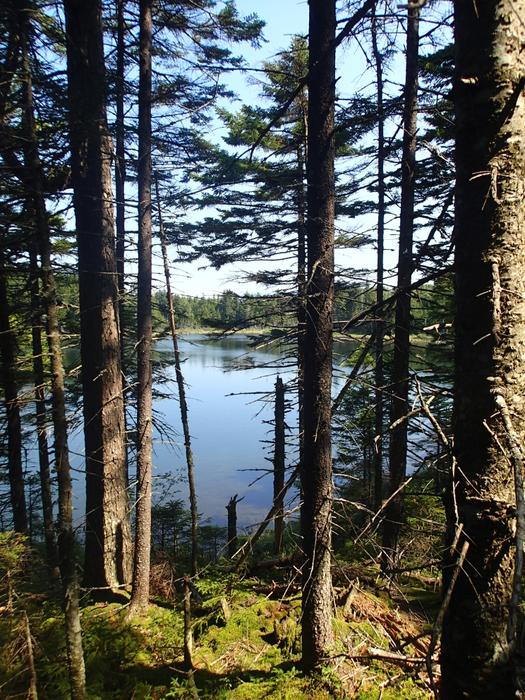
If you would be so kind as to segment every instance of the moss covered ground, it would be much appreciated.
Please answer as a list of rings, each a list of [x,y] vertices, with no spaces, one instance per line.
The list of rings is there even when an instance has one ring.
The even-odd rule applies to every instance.
[[[291,574],[280,574],[286,581],[241,577],[217,566],[196,582],[200,598],[192,604],[193,672],[189,674],[183,668],[183,615],[180,591],[167,600],[156,599],[144,616],[129,622],[126,602],[92,604],[88,598],[83,600],[82,625],[90,700],[155,700],[163,698],[210,698],[238,700],[272,699],[277,700],[352,698],[359,700],[416,700],[432,697],[424,662],[432,622],[424,613],[436,605],[438,595],[432,584],[418,579],[408,579],[401,587],[389,592],[384,585],[364,585],[354,571],[345,586],[335,585],[333,626],[336,640],[330,661],[317,677],[306,677],[301,671],[300,592]],[[35,555],[22,549],[9,561],[2,561],[0,591],[0,699],[26,698],[30,679],[26,614],[29,624],[39,700],[65,700],[69,695],[62,615],[55,595],[41,592],[42,581],[35,581]],[[370,569],[362,577],[370,581]]]

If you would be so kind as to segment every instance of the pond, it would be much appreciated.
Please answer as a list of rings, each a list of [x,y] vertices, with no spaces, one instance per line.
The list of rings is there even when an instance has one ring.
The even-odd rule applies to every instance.
[[[188,335],[179,341],[187,392],[190,430],[195,464],[195,475],[199,512],[214,524],[224,524],[226,519],[226,503],[236,494],[243,499],[238,507],[239,526],[246,526],[263,519],[270,505],[272,485],[271,476],[255,470],[267,470],[272,466],[267,460],[270,456],[273,427],[268,422],[273,417],[272,393],[278,371],[276,367],[282,353],[273,345],[253,349],[247,336],[223,339],[208,339],[204,336]],[[174,441],[167,439],[162,430],[155,430],[154,447],[154,468],[157,476],[156,491],[158,497],[163,491],[163,480],[169,487],[170,481],[162,479],[161,474],[183,477],[178,483],[179,496],[187,500],[186,469],[178,395],[174,367],[167,365],[164,370],[170,380],[160,388],[165,397],[157,398],[154,403],[157,420],[164,421],[178,432]],[[171,338],[157,342],[156,350],[159,357],[169,363],[173,357]],[[290,367],[278,370],[285,382],[293,376]],[[287,419],[291,428],[295,427],[296,417],[293,410]]]
[[[273,486],[272,472],[274,386],[279,374],[286,384],[287,411],[286,422],[288,427],[286,451],[287,468],[291,469],[297,463],[297,395],[294,385],[296,374],[296,359],[288,354],[291,349],[268,336],[256,345],[253,336],[241,334],[225,337],[190,334],[180,338],[179,342],[186,385],[199,511],[203,523],[226,525],[226,505],[232,496],[239,495],[238,522],[240,528],[248,528],[264,519],[271,505]],[[185,457],[171,338],[157,341],[155,348],[156,359],[163,369],[156,371],[154,408],[154,502],[178,499],[189,504]],[[83,525],[85,501],[83,442],[80,402],[78,398],[70,417],[70,443],[75,495],[75,519],[80,531]],[[415,420],[411,421],[409,471],[435,451],[435,438]],[[356,348],[356,341],[335,343],[333,395],[337,395],[350,369],[348,360]],[[38,461],[36,443],[33,432],[26,441],[27,469],[33,472]],[[287,509],[297,507],[297,493],[288,494]],[[31,402],[23,410],[33,413]],[[77,351],[73,364],[78,364]],[[135,470],[131,464],[131,479]]]
[[[296,378],[296,359],[288,354],[292,350],[269,336],[256,344],[253,336],[238,334],[229,337],[188,334],[179,339],[183,373],[186,386],[199,512],[203,523],[226,525],[226,504],[236,493],[241,500],[237,508],[239,528],[248,528],[264,519],[271,505],[273,488],[272,472],[274,389],[277,375],[285,381],[287,409],[286,465],[291,470],[297,463],[297,392],[293,385]],[[189,504],[186,465],[171,337],[156,342],[155,358],[162,369],[155,369],[154,388],[154,441],[153,454],[154,502],[178,499]],[[77,386],[71,384],[72,394],[69,413],[69,442],[74,491],[75,522],[79,533],[83,530],[85,513],[84,450],[81,401]],[[35,431],[32,427],[24,439],[27,472],[35,476],[28,488],[30,500],[38,500],[38,454]],[[334,365],[341,364],[356,344],[337,343]],[[26,386],[27,401],[22,412],[31,422],[34,410],[31,386]],[[334,394],[341,388],[348,366],[335,371]],[[78,349],[68,350],[67,361],[69,366],[78,367],[79,357]],[[287,507],[296,507],[296,493],[289,493]],[[133,481],[134,467],[132,454],[130,474]]]
[[[287,466],[294,466],[297,459],[297,395],[292,386],[295,375],[295,359],[286,357],[286,347],[275,343],[269,338],[253,348],[253,338],[243,335],[220,339],[188,334],[180,342],[184,378],[186,383],[199,512],[213,524],[226,524],[226,502],[236,494],[243,499],[237,507],[239,526],[246,527],[263,519],[271,506],[273,485],[270,471],[273,446],[273,391],[278,373],[290,385],[287,389]],[[157,494],[162,493],[163,481],[161,475],[167,473],[185,478],[186,468],[174,367],[168,365],[165,369],[170,380],[160,388],[165,398],[158,398],[154,405],[157,416],[178,431],[178,440],[168,441],[161,430],[155,431],[154,458]],[[169,363],[173,358],[171,338],[156,343],[158,357]],[[177,485],[180,497],[187,499],[187,485],[181,481]],[[334,382],[336,391],[342,380],[338,376]]]

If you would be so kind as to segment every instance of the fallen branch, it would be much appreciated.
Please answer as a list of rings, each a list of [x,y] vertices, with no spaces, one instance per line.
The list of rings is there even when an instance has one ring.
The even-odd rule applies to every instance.
[[[378,660],[399,665],[424,665],[426,660],[425,657],[411,657],[400,654],[399,653],[386,651],[378,648],[369,647],[367,653],[363,654],[340,654],[331,658],[345,658],[351,660],[365,661],[368,660]]]

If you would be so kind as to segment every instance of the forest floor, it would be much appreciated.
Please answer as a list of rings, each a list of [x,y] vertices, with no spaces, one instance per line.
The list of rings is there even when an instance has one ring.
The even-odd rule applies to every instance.
[[[87,598],[83,601],[82,626],[90,700],[159,700],[163,698],[212,698],[234,700],[285,700],[343,698],[362,700],[416,700],[433,697],[427,663],[433,620],[440,602],[436,580],[419,576],[405,577],[388,590],[375,567],[340,564],[334,571],[334,620],[335,644],[330,662],[317,678],[305,676],[300,669],[300,590],[291,570],[273,570],[262,578],[230,572],[224,567],[211,568],[195,582],[199,597],[192,602],[193,674],[184,671],[184,621],[181,591],[168,561],[155,565],[152,575],[152,604],[147,614],[130,622],[127,618],[126,597],[120,602],[92,604]],[[60,700],[69,698],[62,615],[54,597],[37,589],[33,571],[2,578],[2,604],[0,611],[0,698],[11,699],[26,697],[30,678],[30,650],[33,654],[39,700]],[[439,667],[434,664],[433,681],[439,683]]]

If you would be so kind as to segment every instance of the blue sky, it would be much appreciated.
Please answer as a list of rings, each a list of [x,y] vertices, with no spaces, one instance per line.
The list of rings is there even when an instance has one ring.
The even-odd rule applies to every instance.
[[[292,34],[306,34],[308,25],[308,0],[237,0],[236,4],[240,14],[245,15],[255,13],[267,23],[264,32],[265,40],[258,49],[247,46],[243,47],[241,52],[250,67],[260,68],[264,62],[273,57],[280,51],[288,47]],[[204,269],[205,261],[189,265],[176,265],[172,270],[174,292],[195,296],[216,294],[229,288],[240,293],[247,292],[266,291],[254,285],[240,284],[235,279],[246,269],[258,269],[261,265],[231,265],[217,271],[210,268]],[[229,84],[239,95],[239,105],[244,101],[256,100],[258,92],[257,86],[245,75],[238,74],[229,77]]]
[[[238,47],[250,67],[261,68],[263,63],[288,47],[293,34],[307,35],[308,26],[308,0],[237,0],[236,4],[241,16],[255,13],[266,22],[264,34],[266,40],[258,50],[248,46]],[[260,263],[229,265],[218,271],[209,268],[203,269],[207,262],[203,260],[193,264],[175,265],[172,269],[174,293],[196,296],[217,294],[227,289],[231,289],[239,293],[250,292],[268,293],[266,289],[255,284],[238,283],[244,272],[254,272],[264,266]],[[340,97],[347,97],[361,90],[368,91],[373,88],[373,77],[366,73],[366,47],[357,41],[349,41],[339,48],[337,58],[338,90]],[[230,74],[225,80],[239,96],[239,101],[226,104],[227,109],[235,109],[245,102],[257,103],[259,91],[255,82],[258,74],[254,72],[250,77],[245,74]],[[376,263],[376,254],[373,245],[368,245],[358,250],[336,250],[336,263],[345,268],[374,270]],[[353,221],[341,222],[349,234],[359,234],[365,229],[373,229],[375,222],[369,216]],[[397,230],[387,231],[386,250],[386,266],[394,268],[397,242]],[[399,52],[398,60],[389,77],[399,84],[403,78],[403,53]],[[405,45],[402,31],[399,37],[400,45]],[[396,92],[395,84],[391,89]]]

